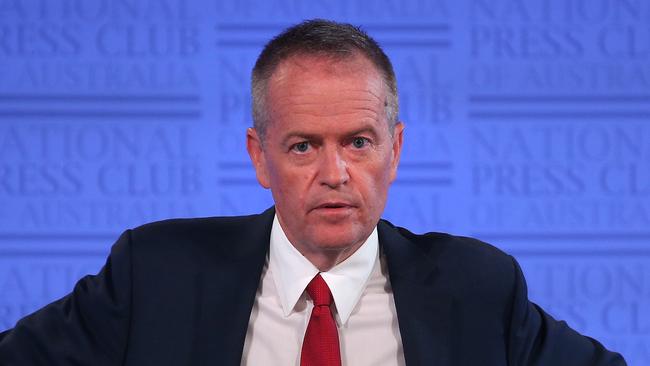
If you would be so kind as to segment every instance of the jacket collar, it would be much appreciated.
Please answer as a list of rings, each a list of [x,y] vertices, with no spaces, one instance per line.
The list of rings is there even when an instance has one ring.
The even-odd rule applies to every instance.
[[[218,236],[204,238],[208,245],[220,248],[209,260],[207,265],[203,265],[196,276],[197,302],[194,311],[199,314],[196,324],[197,330],[193,344],[193,358],[191,364],[240,365],[249,320],[269,247],[271,227],[275,211],[272,207],[261,214],[252,216],[248,219],[235,219],[219,230]]]
[[[454,301],[450,296],[451,291],[445,290],[450,284],[441,282],[440,269],[436,262],[436,247],[420,236],[409,239],[402,234],[401,229],[394,226],[389,221],[381,220],[378,225],[379,240],[386,257],[390,282],[392,287],[406,363],[408,365],[453,365],[452,341]]]

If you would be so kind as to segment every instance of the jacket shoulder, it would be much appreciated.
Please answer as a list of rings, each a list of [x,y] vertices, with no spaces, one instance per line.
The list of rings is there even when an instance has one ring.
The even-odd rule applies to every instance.
[[[184,260],[191,261],[202,260],[206,257],[215,258],[231,258],[259,252],[268,242],[274,212],[270,209],[260,214],[241,216],[193,218],[189,219],[170,219],[146,224],[130,230],[131,248],[134,258],[146,258],[150,262],[158,260],[162,263],[179,262]]]
[[[504,264],[512,270],[512,257],[500,249],[491,244],[472,237],[453,235],[448,233],[438,232],[428,232],[420,234],[416,234],[405,228],[394,225],[387,221],[381,220],[399,233],[399,235],[416,246],[430,258],[442,258],[456,262],[457,260],[475,262],[489,263],[493,265],[498,264]]]
[[[133,237],[137,239],[143,238],[150,239],[167,239],[182,236],[184,239],[197,237],[204,238],[206,234],[210,235],[219,234],[225,235],[238,233],[251,227],[249,226],[261,215],[257,214],[256,215],[238,216],[234,216],[191,218],[179,218],[169,219],[148,223],[131,229]]]
[[[449,281],[474,290],[476,294],[499,294],[505,297],[512,289],[516,274],[514,258],[495,246],[475,238],[460,236],[439,232],[429,232],[421,234],[414,233],[407,229],[393,225],[386,221],[382,221],[405,240],[406,245],[413,246],[418,253],[427,259],[431,266],[435,266],[442,275]]]

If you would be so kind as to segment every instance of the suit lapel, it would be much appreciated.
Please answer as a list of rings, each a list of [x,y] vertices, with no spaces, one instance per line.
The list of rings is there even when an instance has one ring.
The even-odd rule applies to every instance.
[[[195,310],[195,328],[197,332],[194,340],[193,365],[240,365],[242,353],[250,315],[268,250],[272,223],[275,211],[272,207],[260,215],[254,216],[249,222],[232,224],[223,231],[233,234],[211,239],[223,243],[217,247],[228,248],[227,253],[213,253],[206,258],[196,276],[194,284],[198,298]]]
[[[440,366],[453,364],[453,347],[454,337],[452,325],[454,314],[453,300],[446,289],[449,283],[442,283],[439,269],[434,260],[435,256],[430,245],[422,246],[405,238],[393,225],[383,220],[378,223],[379,240],[386,257],[390,281],[393,291],[404,352],[407,365],[435,365]]]

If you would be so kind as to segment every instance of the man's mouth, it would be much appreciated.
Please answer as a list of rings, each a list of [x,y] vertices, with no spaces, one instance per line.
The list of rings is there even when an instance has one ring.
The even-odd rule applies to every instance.
[[[317,206],[316,209],[332,209],[349,208],[353,206],[349,204],[342,202],[326,202],[328,203],[324,203]]]
[[[355,206],[349,203],[345,202],[340,202],[328,202],[322,203],[318,205],[314,208],[312,212],[318,216],[330,222],[335,222],[339,223],[343,220],[348,220],[353,213]]]

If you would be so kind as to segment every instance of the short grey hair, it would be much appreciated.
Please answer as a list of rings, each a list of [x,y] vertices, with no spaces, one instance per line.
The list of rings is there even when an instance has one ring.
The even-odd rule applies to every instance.
[[[269,80],[281,62],[293,56],[300,55],[314,55],[328,57],[334,60],[343,60],[361,55],[367,58],[377,69],[381,75],[387,92],[384,103],[389,130],[392,135],[398,120],[399,106],[396,77],[390,60],[376,41],[358,27],[348,24],[319,19],[314,19],[302,22],[285,30],[267,43],[258,58],[252,72],[251,90],[252,94],[252,115],[255,128],[263,143],[266,136],[268,121],[268,110],[266,105],[267,87]]]

